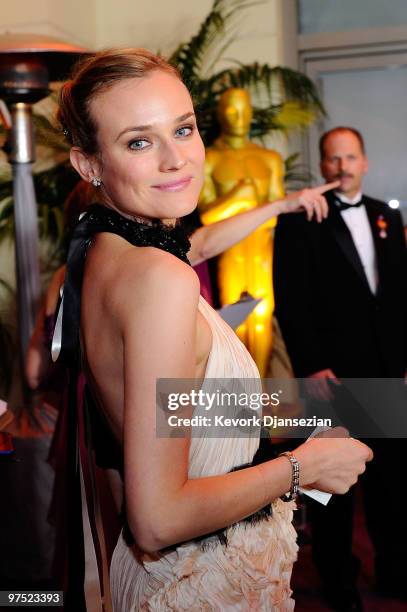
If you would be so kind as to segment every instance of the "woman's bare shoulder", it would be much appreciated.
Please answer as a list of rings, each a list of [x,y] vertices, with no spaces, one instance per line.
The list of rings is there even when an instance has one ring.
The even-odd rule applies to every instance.
[[[126,310],[125,303],[131,303],[134,307],[144,305],[152,300],[161,302],[163,309],[172,300],[180,299],[197,302],[200,288],[198,277],[192,268],[170,253],[154,247],[136,247],[116,235],[101,234],[96,241],[89,258],[87,275],[96,277],[109,305],[113,308],[119,307],[121,311]]]

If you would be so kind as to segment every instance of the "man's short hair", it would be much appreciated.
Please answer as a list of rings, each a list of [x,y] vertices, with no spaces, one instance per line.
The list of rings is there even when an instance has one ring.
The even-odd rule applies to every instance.
[[[363,137],[361,133],[356,129],[352,127],[344,126],[339,126],[329,130],[322,134],[320,138],[319,143],[320,159],[323,160],[325,152],[324,149],[326,141],[330,135],[336,133],[349,132],[353,134],[358,140],[363,154],[365,154],[365,145]]]

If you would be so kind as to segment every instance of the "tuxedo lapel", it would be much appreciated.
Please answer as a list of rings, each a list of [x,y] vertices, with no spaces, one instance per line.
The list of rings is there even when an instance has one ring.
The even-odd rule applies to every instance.
[[[325,222],[342,250],[344,254],[355,270],[368,291],[371,292],[363,266],[356,248],[351,234],[336,205],[333,196],[327,198],[329,206],[329,214]]]

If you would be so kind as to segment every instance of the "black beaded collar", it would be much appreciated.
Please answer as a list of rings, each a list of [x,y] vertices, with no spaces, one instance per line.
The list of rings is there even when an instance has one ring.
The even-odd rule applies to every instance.
[[[69,365],[77,363],[80,357],[79,344],[80,304],[84,265],[87,251],[95,235],[101,232],[109,232],[120,236],[135,246],[152,246],[170,253],[189,265],[187,254],[190,248],[190,244],[186,231],[180,223],[174,226],[167,226],[158,220],[154,220],[150,223],[127,219],[114,210],[100,204],[93,204],[81,218],[73,232],[70,243],[67,261],[67,268],[64,285],[62,324],[62,338],[59,359]]]
[[[187,254],[190,248],[190,243],[187,235],[182,225],[179,223],[174,226],[168,226],[156,219],[146,222],[135,220],[131,220],[124,217],[114,210],[99,204],[94,204],[88,210],[80,222],[80,224],[85,223],[88,230],[92,235],[101,232],[111,232],[119,235],[135,246],[153,246],[169,252],[189,265]]]

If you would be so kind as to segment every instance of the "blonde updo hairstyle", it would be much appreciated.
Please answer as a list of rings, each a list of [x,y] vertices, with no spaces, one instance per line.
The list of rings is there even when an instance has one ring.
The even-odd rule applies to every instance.
[[[147,50],[138,48],[118,48],[105,50],[87,56],[76,64],[71,80],[66,82],[60,90],[57,118],[60,123],[66,138],[71,146],[80,148],[85,154],[94,155],[98,153],[97,126],[90,112],[90,103],[95,97],[108,89],[116,83],[133,78],[142,78],[154,71],[160,70],[172,75],[181,80],[179,72],[163,58],[152,53]]]

